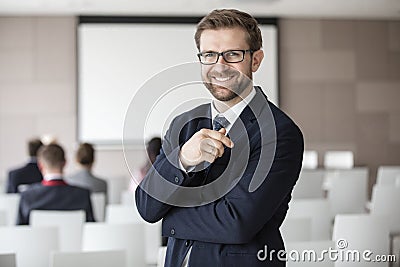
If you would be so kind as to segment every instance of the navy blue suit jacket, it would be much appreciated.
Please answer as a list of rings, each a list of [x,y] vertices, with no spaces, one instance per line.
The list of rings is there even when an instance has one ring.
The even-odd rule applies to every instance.
[[[38,164],[34,162],[30,162],[24,166],[20,168],[16,169],[10,171],[8,177],[7,189],[7,193],[19,193],[18,188],[19,185],[26,184],[31,184],[36,183],[42,181],[43,178],[41,173],[37,165]]]
[[[29,224],[29,218],[31,210],[84,210],[86,213],[86,222],[94,222],[93,213],[90,196],[90,191],[86,189],[68,185],[53,185],[49,186],[38,183],[34,184],[25,191],[21,193],[21,196],[19,206],[17,222],[18,225],[25,225]]]
[[[256,87],[256,94],[251,103],[256,108],[250,109],[248,105],[239,116],[245,127],[247,134],[238,134],[239,138],[232,149],[226,149],[223,156],[219,158],[206,170],[187,173],[177,168],[178,156],[172,140],[179,135],[179,146],[183,145],[193,134],[203,128],[211,128],[210,105],[203,105],[180,115],[173,120],[163,142],[163,149],[154,164],[136,191],[136,203],[141,216],[148,222],[163,220],[162,231],[164,236],[168,236],[167,254],[165,263],[166,267],[180,267],[190,247],[192,248],[189,260],[189,267],[240,266],[285,266],[285,262],[279,261],[275,253],[271,259],[261,260],[257,259],[257,253],[267,246],[269,251],[285,249],[279,229],[285,217],[293,188],[298,178],[302,162],[303,148],[302,133],[292,120],[279,109],[267,100],[261,89]],[[142,190],[151,184],[156,171],[169,182],[187,187],[196,186],[213,181],[221,174],[231,158],[230,154],[244,138],[248,138],[250,145],[250,151],[246,168],[238,183],[226,194],[215,201],[208,204],[194,207],[180,207],[167,204],[157,200]],[[258,189],[249,193],[249,184],[259,163],[261,147],[261,127],[273,131],[273,125],[267,121],[258,121],[263,113],[271,110],[276,129],[275,142],[275,154],[271,161],[271,167]],[[234,135],[236,121],[228,135]],[[177,133],[174,128],[181,129]]]

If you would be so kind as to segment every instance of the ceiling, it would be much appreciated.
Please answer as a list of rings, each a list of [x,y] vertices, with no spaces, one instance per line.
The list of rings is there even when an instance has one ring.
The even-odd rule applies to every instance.
[[[289,18],[333,18],[356,19],[389,19],[400,20],[400,0],[139,0],[22,0],[0,0],[0,15],[137,15],[144,16],[161,15],[166,16],[183,15],[190,16],[203,15],[216,8],[236,8],[250,13],[256,16],[269,16]]]

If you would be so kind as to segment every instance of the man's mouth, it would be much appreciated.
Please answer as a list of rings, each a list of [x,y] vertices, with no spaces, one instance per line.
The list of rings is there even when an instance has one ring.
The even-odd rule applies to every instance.
[[[230,80],[234,77],[233,76],[221,77],[217,77],[213,76],[212,78],[219,82],[225,82]]]

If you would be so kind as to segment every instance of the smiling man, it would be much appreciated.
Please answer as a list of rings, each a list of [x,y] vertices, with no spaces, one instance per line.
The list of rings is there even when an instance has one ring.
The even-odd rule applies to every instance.
[[[285,262],[279,259],[277,252],[285,248],[279,229],[286,215],[293,187],[297,181],[302,162],[303,148],[303,138],[299,129],[288,116],[270,102],[259,87],[253,85],[252,74],[257,71],[264,57],[261,33],[256,20],[248,14],[237,10],[225,10],[213,10],[199,22],[195,36],[203,82],[214,98],[212,103],[199,106],[176,117],[171,124],[164,139],[161,153],[144,179],[136,190],[136,201],[139,212],[146,221],[153,222],[163,220],[163,235],[168,237],[168,245],[165,266],[172,267],[191,266],[285,266]],[[167,189],[160,180],[176,186],[177,190],[164,194],[164,199],[149,193],[152,187],[162,191]],[[195,189],[185,194],[186,188]],[[265,247],[271,253],[266,256]],[[259,252],[263,252],[262,258]]]

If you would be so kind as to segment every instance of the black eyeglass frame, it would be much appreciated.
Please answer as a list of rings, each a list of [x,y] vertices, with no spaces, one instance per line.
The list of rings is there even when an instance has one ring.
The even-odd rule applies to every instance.
[[[198,57],[201,64],[206,65],[212,65],[217,63],[219,59],[220,56],[222,56],[225,62],[230,63],[238,63],[243,61],[246,53],[250,53],[251,56],[255,51],[251,49],[243,50],[237,49],[239,50],[229,50],[221,52],[207,51],[209,52],[201,52],[197,54]],[[243,54],[242,59],[238,61],[230,61],[225,58],[225,54],[230,52],[242,52]],[[201,58],[203,54],[207,54],[205,53],[215,53],[217,56],[216,61],[212,63],[202,62]]]

